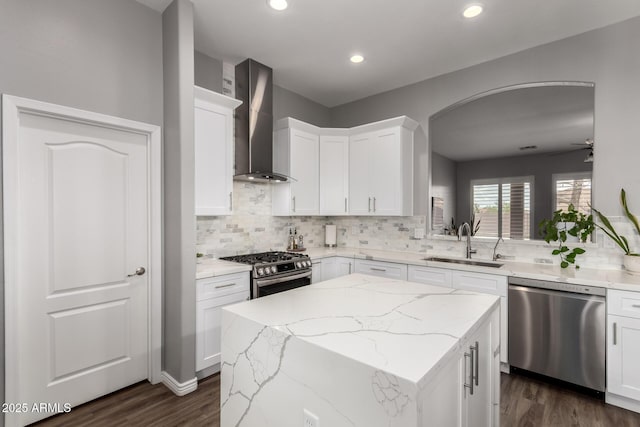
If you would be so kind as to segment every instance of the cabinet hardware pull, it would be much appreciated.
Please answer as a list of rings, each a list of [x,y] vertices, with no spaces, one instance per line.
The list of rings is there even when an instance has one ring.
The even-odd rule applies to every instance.
[[[228,287],[234,286],[237,284],[235,283],[227,283],[229,284],[217,285],[216,284],[215,289],[225,288]]]
[[[230,210],[233,210],[233,203],[232,192],[229,193]]]
[[[368,212],[371,212],[371,197],[369,197],[368,200]]]
[[[135,272],[136,273],[130,274],[128,274],[127,277],[141,276],[142,275],[146,272],[146,269],[143,267],[138,267]]]
[[[374,271],[386,272],[388,270],[381,268],[379,268],[371,267],[371,270]]]
[[[615,321],[613,324],[613,345],[617,345],[617,324]]]
[[[633,304],[632,307],[635,308],[640,308],[640,304]]]
[[[349,263],[349,274],[351,274],[352,270],[351,272],[352,266],[351,262],[349,262]]]
[[[478,386],[479,384],[479,343],[477,340],[475,343],[475,347],[472,347],[472,351],[475,351],[475,377],[474,375],[475,381],[475,385]]]
[[[296,200],[294,199],[296,199],[294,195],[292,198],[293,208],[292,206],[292,211],[295,212],[296,210],[296,202],[295,204]]]
[[[470,381],[469,380],[469,384],[467,384],[467,358],[471,359],[470,363],[471,371],[473,371],[474,362],[473,351],[470,353],[465,352],[464,355],[464,376],[465,380],[464,384],[464,388],[468,388],[470,391],[470,395],[473,395],[474,392],[473,373],[468,377]]]
[[[345,200],[344,207],[344,212],[346,213],[348,211],[347,206],[347,199],[345,196],[344,202]]]
[[[373,197],[373,212],[376,212],[376,199],[377,198]]]

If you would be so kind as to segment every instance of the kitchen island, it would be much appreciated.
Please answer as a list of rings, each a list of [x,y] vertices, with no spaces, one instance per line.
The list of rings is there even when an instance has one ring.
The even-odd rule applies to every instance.
[[[401,427],[463,425],[486,426],[499,425],[499,297],[448,288],[356,274],[223,308],[222,320],[221,426],[259,426],[300,427],[307,412],[309,418],[317,417],[319,426],[368,426]]]

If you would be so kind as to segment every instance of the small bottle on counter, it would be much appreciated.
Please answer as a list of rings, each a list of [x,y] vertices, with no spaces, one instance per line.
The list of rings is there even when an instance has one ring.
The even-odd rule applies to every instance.
[[[289,234],[288,241],[287,250],[293,250],[294,248],[294,238],[293,233],[291,227],[289,230]]]
[[[298,248],[298,240],[297,229],[294,229],[294,234],[293,245],[292,249],[295,250]]]
[[[298,237],[298,240],[297,249],[300,250],[304,249],[303,236],[301,233]]]

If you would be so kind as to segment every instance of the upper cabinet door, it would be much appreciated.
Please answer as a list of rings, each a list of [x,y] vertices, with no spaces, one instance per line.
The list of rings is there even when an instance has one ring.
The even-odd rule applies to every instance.
[[[195,87],[194,133],[195,153],[195,212],[197,216],[229,215],[232,211],[233,172],[233,109],[240,105],[240,101],[201,88]]]
[[[349,142],[349,213],[353,215],[372,215],[372,199],[370,177],[370,161],[372,146],[372,136],[369,134],[352,135]]]
[[[372,211],[374,215],[386,216],[402,214],[402,200],[403,192],[401,176],[402,172],[401,149],[400,132],[400,128],[393,128],[381,131],[375,133],[372,138],[372,148],[370,151],[370,161],[371,173],[370,177],[372,202]]]
[[[291,184],[291,194],[292,200],[291,213],[295,215],[317,215],[319,212],[319,136],[295,129],[290,129],[290,165],[291,177],[294,179]]]
[[[322,135],[320,138],[320,215],[345,215],[348,213],[349,173],[349,140],[348,136],[330,136]]]

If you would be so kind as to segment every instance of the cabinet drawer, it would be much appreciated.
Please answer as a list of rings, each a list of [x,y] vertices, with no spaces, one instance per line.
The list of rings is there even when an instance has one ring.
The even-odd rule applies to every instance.
[[[612,314],[640,319],[640,293],[615,290],[608,290],[607,295],[607,304],[608,314]]]
[[[455,288],[468,290],[496,295],[505,296],[507,295],[507,277],[488,274],[459,271],[454,271],[453,274],[452,287]]]
[[[440,286],[447,287],[452,287],[452,271],[444,269],[415,266],[408,266],[408,281]]]
[[[246,291],[248,292],[250,288],[249,281],[249,272],[240,273],[196,280],[196,297],[197,301],[200,301],[212,298]]]
[[[362,260],[356,259],[355,262],[355,272],[359,273],[372,275],[402,280],[407,280],[407,265],[387,262]]]

